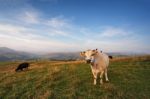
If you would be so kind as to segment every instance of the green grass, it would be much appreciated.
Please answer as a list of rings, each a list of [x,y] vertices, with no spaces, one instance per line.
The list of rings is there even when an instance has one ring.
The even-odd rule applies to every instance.
[[[90,66],[84,63],[80,62],[54,62],[48,61],[32,62],[31,66],[29,69],[22,72],[17,72],[17,74],[14,70],[18,64],[19,63],[11,62],[1,62],[0,65],[0,99],[48,99],[46,98],[53,99],[150,99],[150,58],[148,57],[146,58],[136,58],[134,59],[132,58],[114,61],[111,61],[110,64],[108,72],[108,76],[110,81],[109,83],[105,83],[102,85],[99,84],[99,78],[97,85],[93,86],[93,77],[91,71]]]

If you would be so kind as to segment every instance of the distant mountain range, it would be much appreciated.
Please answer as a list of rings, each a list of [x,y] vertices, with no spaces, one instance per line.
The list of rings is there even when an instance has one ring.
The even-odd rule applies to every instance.
[[[0,47],[0,61],[9,61],[24,60],[41,60],[45,59],[52,60],[75,60],[82,59],[79,54],[79,52],[63,52],[53,53],[49,53],[41,55],[30,53],[21,51],[17,51],[6,47]],[[130,53],[108,53],[109,55],[116,56],[125,56],[142,55],[144,54]]]
[[[39,56],[32,53],[30,53],[19,51],[18,51],[5,47],[0,47],[0,61],[9,61],[22,60],[33,59],[38,57]]]
[[[49,53],[41,56],[41,58],[43,58],[53,60],[74,60],[81,59],[79,52],[67,52],[69,53],[65,52],[60,52],[56,53]]]
[[[5,47],[0,47],[0,61],[9,61],[24,60],[34,60],[32,59],[37,60],[41,60],[45,59],[52,60],[74,60],[79,59],[81,58],[79,54],[79,52],[72,52],[66,53],[62,52],[61,54],[61,52],[55,53],[51,53],[40,55],[42,54],[38,55],[40,54],[35,54],[26,52],[18,51]]]

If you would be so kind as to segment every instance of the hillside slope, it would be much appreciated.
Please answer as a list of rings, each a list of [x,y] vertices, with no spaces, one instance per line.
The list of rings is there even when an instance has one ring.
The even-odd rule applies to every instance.
[[[5,47],[0,47],[0,61],[8,61],[21,60],[26,60],[31,59],[39,57],[38,56],[32,53],[22,52],[23,51],[18,51]]]
[[[31,65],[29,69],[22,72],[17,72],[17,74],[14,70],[19,63],[13,62],[1,62],[0,65],[0,99],[10,98],[13,99],[28,99],[26,98],[35,99],[48,99],[46,98],[53,99],[149,99],[150,97],[150,93],[149,95],[150,89],[150,81],[149,77],[150,73],[150,59],[149,55],[144,57],[133,58],[119,59],[115,59],[112,61],[110,63],[108,74],[110,81],[109,83],[103,83],[105,84],[101,85],[98,83],[95,87],[93,84],[93,78],[89,65],[86,64],[81,61],[73,61],[67,62],[59,61],[61,62],[55,61],[47,61],[31,62]],[[99,78],[98,81],[99,83]]]

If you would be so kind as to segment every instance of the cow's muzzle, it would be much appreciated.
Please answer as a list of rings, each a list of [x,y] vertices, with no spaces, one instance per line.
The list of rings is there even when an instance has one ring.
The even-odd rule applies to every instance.
[[[91,60],[89,59],[85,61],[87,62],[86,63],[90,64],[91,62]]]

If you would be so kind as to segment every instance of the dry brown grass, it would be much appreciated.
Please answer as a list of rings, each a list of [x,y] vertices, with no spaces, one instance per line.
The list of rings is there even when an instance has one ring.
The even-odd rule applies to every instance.
[[[128,56],[124,57],[115,57],[112,59],[109,60],[113,61],[142,61],[140,60],[144,61],[142,60],[150,61],[150,55],[146,55],[144,56],[130,56],[126,57]]]
[[[11,99],[17,99],[15,98],[22,99],[48,99],[46,98],[55,99],[88,99],[86,98],[95,99],[144,99],[142,98],[148,99],[150,96],[149,94],[150,90],[149,83],[150,85],[150,80],[148,79],[150,74],[150,57],[148,56],[144,56],[140,57],[131,57],[115,58],[111,60],[109,68],[108,74],[110,81],[109,83],[104,83],[104,85],[100,86],[99,84],[95,86],[93,86],[93,79],[90,67],[82,61],[42,61],[32,62],[30,61],[31,65],[28,70],[26,70],[22,72],[17,72],[16,74],[15,69],[21,62],[16,62],[0,63],[0,99]]]

